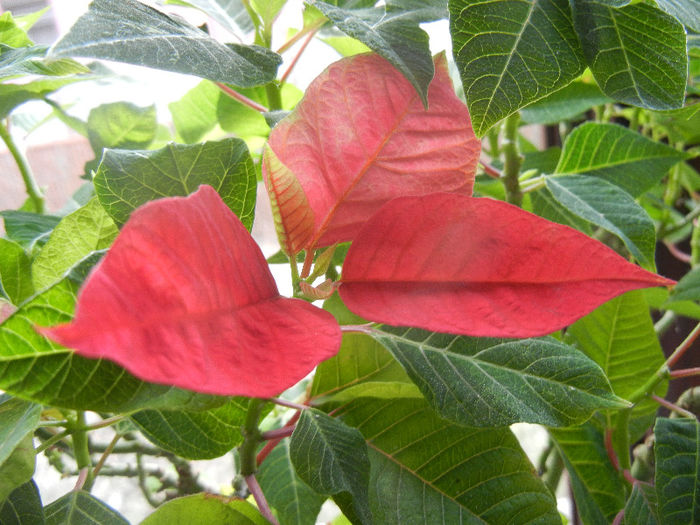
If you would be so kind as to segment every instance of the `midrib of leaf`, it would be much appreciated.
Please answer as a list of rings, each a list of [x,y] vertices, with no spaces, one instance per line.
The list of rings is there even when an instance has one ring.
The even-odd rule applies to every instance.
[[[642,100],[642,97],[639,91],[637,83],[634,78],[632,71],[632,66],[629,60],[627,50],[623,43],[621,34],[616,20],[613,14],[612,7],[606,6],[609,16],[612,20],[612,21],[620,48],[623,54],[627,68],[628,74],[630,81],[634,88],[636,94],[639,100]],[[609,81],[610,77],[607,80]]]
[[[391,360],[387,362],[377,368],[364,376],[357,377],[351,381],[344,384],[338,384],[338,386],[324,392],[321,392],[313,396],[311,400],[321,397],[327,396],[334,393],[345,389],[356,384],[358,384],[379,373],[392,364]],[[337,383],[340,383],[339,369],[337,367],[336,371]]]
[[[495,98],[493,95],[499,90],[505,73],[513,58],[524,33],[530,22],[530,20],[535,9],[536,0],[531,1],[527,17],[522,25],[522,29],[517,36],[507,60],[498,78],[498,81],[493,90],[490,97],[485,110],[483,113],[485,116],[489,114],[491,105]],[[476,135],[478,135],[485,131],[483,128],[483,120]]]

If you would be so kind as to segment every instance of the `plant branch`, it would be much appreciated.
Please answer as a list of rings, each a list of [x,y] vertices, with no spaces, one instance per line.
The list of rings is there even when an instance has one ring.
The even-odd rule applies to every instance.
[[[92,486],[94,479],[92,471],[92,464],[89,447],[87,429],[86,431],[85,412],[80,410],[76,416],[76,423],[74,427],[70,429],[73,441],[73,448],[78,469],[80,470],[87,469],[87,474],[83,489],[89,492]]]
[[[691,255],[685,253],[676,247],[676,245],[668,241],[664,241],[664,244],[673,257],[682,262],[687,263],[691,263]]]
[[[289,401],[279,398],[270,398],[266,400],[275,404],[300,411],[309,409],[309,406]]]
[[[5,124],[0,122],[0,137],[6,145],[16,164],[20,172],[28,197],[32,202],[37,213],[43,213],[45,209],[44,198],[42,192],[35,179],[29,164],[26,158],[15,143],[9,130]]]
[[[254,398],[250,400],[244,424],[241,430],[244,439],[238,450],[241,464],[240,472],[242,476],[246,478],[254,474],[257,470],[256,455],[257,447],[262,438],[258,427],[260,416],[266,400],[262,399]]]
[[[686,338],[674,351],[670,357],[666,361],[665,365],[667,369],[671,369],[682,357],[700,335],[700,324],[699,322]]]
[[[688,418],[695,419],[695,414],[668,401],[654,394],[651,394],[651,398],[659,404],[664,407],[668,409],[672,412],[675,412],[683,416]]]
[[[502,150],[504,155],[504,163],[503,178],[506,194],[506,201],[517,206],[521,206],[523,196],[520,188],[519,179],[520,168],[522,164],[522,158],[519,151],[518,144],[518,132],[520,116],[517,112],[506,118],[504,125],[504,138]]]
[[[256,460],[257,465],[260,465],[265,459],[280,442],[284,437],[278,437],[280,438],[273,439],[268,442],[258,454]],[[294,428],[301,414],[301,411],[297,411],[284,426],[283,428]]]
[[[217,86],[225,93],[232,98],[236,100],[246,106],[254,110],[263,113],[270,111],[266,107],[239,93],[233,89],[226,85],[222,83],[216,83]]]
[[[502,172],[497,169],[490,164],[480,159],[479,163],[486,174],[493,178],[498,179],[502,178]]]
[[[309,33],[304,40],[298,51],[294,57],[291,63],[285,72],[282,76],[279,81],[280,85],[283,85],[287,80],[292,71],[296,65],[301,56],[304,52],[316,33],[316,30],[309,32]]]
[[[260,511],[263,516],[274,525],[280,525],[273,515],[269,506],[254,474],[249,475],[245,476],[246,483],[250,492],[253,496]]]
[[[36,453],[38,454],[58,443],[71,434],[70,430],[67,429],[63,431],[54,435],[50,438],[40,444],[36,449]]]
[[[287,426],[283,427],[264,432],[261,434],[262,439],[267,441],[272,440],[280,440],[286,437],[291,436],[296,426],[285,427]]]
[[[137,453],[136,456],[136,470],[138,481],[138,485],[144,497],[151,506],[155,508],[162,504],[158,500],[153,497],[153,493],[149,490],[146,484],[146,472],[143,466],[142,462],[142,458],[141,454]]]
[[[93,476],[97,477],[99,473],[102,469],[106,461],[107,457],[111,454],[115,447],[118,441],[121,439],[122,435],[117,433],[108,445],[95,466],[93,470]]]
[[[301,30],[294,35],[281,46],[277,49],[276,53],[281,54],[283,53],[293,46],[297,42],[309,33],[315,33],[326,23],[327,19],[325,17],[310,26],[302,28]]]
[[[673,379],[696,376],[700,374],[700,367],[696,367],[692,368],[676,370],[670,372],[670,378]]]

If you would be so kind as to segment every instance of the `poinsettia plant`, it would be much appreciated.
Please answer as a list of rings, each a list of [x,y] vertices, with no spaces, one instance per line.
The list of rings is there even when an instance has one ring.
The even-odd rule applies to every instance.
[[[697,388],[669,398],[669,381],[697,377],[700,368],[688,364],[700,324],[664,354],[659,337],[685,317],[699,319],[698,175],[691,164],[698,153],[695,30],[700,30],[700,9],[667,2],[533,1],[412,0],[305,2],[302,26],[274,53],[272,36],[286,1],[177,1],[186,13],[199,9],[218,29],[247,43],[226,44],[168,11],[135,1],[95,0],[67,34],[50,48],[32,44],[19,21],[5,14],[0,63],[0,108],[9,123],[16,108],[30,99],[45,99],[60,119],[87,136],[97,158],[87,165],[78,208],[62,217],[46,213],[42,191],[7,126],[0,128],[30,197],[22,209],[3,212],[6,236],[0,240],[0,289],[9,309],[0,327],[0,438],[0,522],[69,522],[77,511],[96,523],[125,523],[125,518],[91,494],[96,476],[118,473],[109,463],[119,453],[136,452],[136,467],[120,475],[137,477],[144,495],[157,509],[142,522],[313,523],[328,497],[351,523],[561,523],[556,497],[567,472],[577,519],[587,523],[691,523],[697,518],[700,428],[697,419]],[[204,81],[171,105],[171,142],[163,142],[154,110],[123,102],[96,107],[83,122],[50,97],[61,86],[95,77],[75,56],[113,60],[202,77]],[[77,475],[75,490],[43,508],[33,476],[35,455],[43,452],[61,473]],[[197,481],[187,460],[216,458],[232,453],[237,461],[229,492],[213,498]],[[343,54],[300,93],[288,80],[312,40],[323,40]],[[258,184],[266,190],[281,251],[267,260],[251,235]],[[535,470],[509,426],[520,422],[544,426],[547,438]],[[422,23],[448,18],[453,53],[432,55]],[[288,264],[292,289],[289,298],[281,295],[269,266]],[[177,477],[144,467],[143,456],[164,455],[176,467]],[[550,140],[539,149],[525,137],[522,124],[545,126]],[[114,430],[105,446],[89,438],[106,426]],[[672,256],[689,265],[685,274],[669,275]],[[656,257],[661,242],[670,250],[665,260]],[[290,59],[283,74],[276,73],[284,55]]]

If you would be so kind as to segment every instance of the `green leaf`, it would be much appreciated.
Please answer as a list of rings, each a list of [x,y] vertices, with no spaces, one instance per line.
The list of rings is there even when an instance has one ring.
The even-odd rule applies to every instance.
[[[18,305],[27,298],[34,292],[34,288],[32,284],[31,269],[31,261],[28,255],[20,245],[13,241],[6,239],[0,237],[0,297],[5,297],[11,304]]]
[[[297,473],[312,489],[321,494],[335,495],[344,493],[352,496],[352,509],[362,523],[372,523],[372,518],[369,506],[368,484],[370,467],[365,440],[357,430],[346,425],[342,422],[315,409],[309,409],[302,412],[291,438],[289,448],[290,457]]]
[[[220,405],[225,398],[203,395],[162,385],[151,384],[140,381],[110,361],[83,358],[43,337],[36,332],[35,326],[49,326],[70,321],[72,316],[79,284],[72,280],[70,272],[67,277],[53,285],[24,304],[0,325],[0,389],[39,403],[53,406],[105,412],[128,412],[144,408],[179,408],[196,410]]]
[[[44,46],[37,46],[14,48],[0,43],[0,78],[22,75],[35,75],[58,76],[85,73],[91,71],[86,67],[71,59],[59,59],[45,56],[48,48]]]
[[[672,291],[666,304],[682,301],[700,301],[700,267],[696,267],[690,271],[679,281]]]
[[[13,451],[22,441],[27,435],[33,433],[39,422],[42,408],[41,406],[27,401],[12,397],[6,394],[0,394],[0,464],[7,460]]]
[[[393,9],[400,9],[406,11],[411,11],[412,15],[423,22],[429,22],[448,18],[447,0],[386,0],[386,5]]]
[[[122,517],[119,513],[87,492],[81,491],[72,491],[44,508],[46,525],[129,525],[128,521]]]
[[[75,82],[81,80],[79,77],[69,77],[65,78],[44,78],[21,84],[0,84],[0,118],[4,119],[17,107],[30,100],[43,99],[50,94],[64,86]]]
[[[570,477],[577,507],[584,523],[594,525],[608,525],[625,504],[625,488],[617,472],[610,462],[605,447],[602,433],[589,422],[582,426],[551,430],[551,434],[561,454]]]
[[[89,203],[63,218],[53,231],[47,242],[32,264],[32,274],[34,285],[38,290],[44,289],[62,278],[67,271],[91,252],[108,248],[116,236],[118,231],[114,223],[102,207],[97,199],[93,198]]]
[[[661,524],[699,523],[700,518],[700,449],[700,425],[696,419],[681,418],[677,419],[659,418],[654,428],[655,440],[654,450],[656,467],[655,481]]]
[[[657,510],[657,498],[654,486],[643,482],[638,482],[634,484],[632,492],[625,506],[623,519],[620,525],[657,525],[660,523]]]
[[[420,329],[391,327],[385,325],[373,330],[373,337],[384,344],[405,369],[434,409],[444,418],[459,424],[471,426],[503,426],[518,422],[538,423],[550,426],[568,426],[588,419],[595,410],[605,408],[618,408],[626,405],[613,395],[604,374],[596,364],[574,348],[550,338],[511,341],[495,339],[473,338],[428,332]]]
[[[602,178],[582,175],[546,176],[545,181],[547,188],[558,202],[577,216],[605,229],[620,238],[633,256],[646,268],[651,270],[655,269],[654,259],[656,240],[654,223],[645,210],[624,190]]]
[[[156,109],[154,105],[142,108],[127,102],[117,102],[98,106],[90,111],[87,122],[87,131],[90,144],[98,157],[105,148],[137,149],[145,148],[151,144],[156,136],[157,128]]]
[[[534,103],[527,106],[521,110],[521,118],[524,123],[531,124],[541,124],[546,125],[555,124],[561,121],[573,119],[595,106],[612,102],[610,98],[604,95],[596,85],[578,81],[571,84]]]
[[[700,1],[696,0],[656,0],[658,7],[681,22],[682,24],[696,32],[700,32]]]
[[[645,383],[659,368],[665,360],[643,293],[639,291],[632,291],[607,302],[568,328],[567,334],[574,338],[578,347],[603,368],[615,394],[623,398],[627,398]],[[632,412],[630,430],[633,439],[636,439],[651,425],[658,406],[655,401],[648,399],[636,405]],[[655,393],[665,395],[667,381],[663,381]]]
[[[281,523],[292,525],[312,525],[316,523],[316,518],[326,498],[318,494],[298,477],[293,467],[290,454],[289,439],[283,439],[272,451],[259,467],[257,477],[260,485],[271,507],[276,510]]]
[[[388,5],[384,8],[356,9],[344,9],[319,1],[307,1],[318,9],[346,34],[355,38],[386,59],[397,68],[416,89],[424,104],[427,104],[427,96],[428,86],[434,74],[434,67],[429,45],[429,36],[420,28],[419,23],[423,21],[419,12],[413,12]]]
[[[251,6],[255,12],[259,15],[262,22],[265,26],[270,26],[273,22],[286,2],[288,0],[249,0]]]
[[[612,7],[599,0],[576,0],[573,4],[574,22],[589,66],[603,92],[614,100],[649,109],[671,109],[683,107],[687,70],[686,37],[684,27],[675,18],[648,4],[640,2],[618,8]]]
[[[190,90],[179,100],[169,104],[169,108],[172,116],[175,129],[184,142],[189,144],[198,142],[217,125],[217,106],[221,90],[212,82],[204,80]]]
[[[26,32],[18,26],[13,17],[12,13],[8,11],[0,15],[0,43],[16,48],[30,46],[34,43],[30,40]]]
[[[8,497],[4,504],[0,504],[0,522],[4,525],[44,525],[45,521],[44,513],[39,493],[35,483],[31,480],[16,488]]]
[[[532,206],[532,211],[536,214],[553,222],[570,226],[589,235],[591,234],[591,228],[588,222],[571,213],[556,200],[548,189],[545,187],[530,194],[530,198]]]
[[[638,197],[657,183],[674,164],[686,158],[686,154],[658,142],[653,141],[629,129],[617,125],[590,122],[577,127],[567,137],[556,172],[562,174],[589,174],[603,178],[622,188],[634,197]]]
[[[483,136],[493,125],[521,108],[562,88],[578,77],[584,70],[584,58],[574,30],[569,3],[564,0],[449,0],[450,30],[453,42],[453,51],[462,81],[476,136]]]
[[[33,431],[25,435],[8,456],[0,465],[0,502],[4,501],[14,490],[30,480],[34,474],[35,466],[35,452],[33,446]]]
[[[118,225],[123,224],[135,208],[153,199],[172,196],[185,196],[195,191],[201,184],[208,184],[214,187],[225,202],[246,226],[250,230],[254,212],[257,179],[252,160],[244,142],[239,139],[226,139],[221,141],[189,145],[170,144],[159,150],[139,151],[106,150],[94,179],[95,190],[102,205]]]
[[[352,402],[337,410],[337,416],[361,432],[368,445],[371,468],[369,484],[370,504],[375,523],[385,525],[403,525],[417,523],[438,523],[442,524],[473,523],[496,525],[518,523],[561,524],[555,500],[538,477],[515,437],[508,428],[477,429],[456,425],[438,417],[423,400],[380,400],[360,399]]]
[[[143,410],[131,415],[132,420],[149,440],[157,446],[186,459],[210,459],[220,457],[242,443],[243,439],[240,430],[244,423],[249,401],[243,398],[231,398],[224,405],[204,411],[160,410]]]
[[[178,18],[172,18],[135,0],[93,0],[87,13],[80,17],[71,29],[52,49],[53,56],[80,56],[112,60],[197,76],[215,81],[246,87],[264,84],[274,79],[282,57],[271,51],[257,46],[245,46],[237,44],[224,45],[209,37],[206,33]]]
[[[60,221],[62,217],[51,215],[45,215],[28,212],[12,210],[0,211],[0,215],[4,220],[5,231],[9,239],[16,242],[25,248],[32,249],[35,244],[44,244],[48,239],[49,234]]]
[[[182,3],[190,5],[199,9],[210,16],[217,22],[234,34],[240,31],[247,33],[254,29],[253,23],[246,9],[242,0],[188,0]]]
[[[269,525],[268,521],[248,502],[241,500],[228,501],[224,498],[208,494],[195,494],[170,500],[160,506],[139,525],[189,525],[198,524],[217,525],[221,524],[242,525]]]
[[[700,143],[700,104],[696,103],[677,110],[649,112],[650,119],[654,125],[665,129],[669,136],[669,140],[675,142],[681,141],[688,145],[694,145]]]

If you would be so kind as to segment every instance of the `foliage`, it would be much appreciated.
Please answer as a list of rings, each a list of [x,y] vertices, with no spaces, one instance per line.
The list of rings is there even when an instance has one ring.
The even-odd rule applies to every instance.
[[[142,523],[312,523],[329,497],[342,514],[338,523],[562,523],[556,504],[565,469],[582,523],[697,523],[700,504],[698,389],[664,400],[670,384],[700,375],[690,359],[700,325],[688,332],[682,315],[700,318],[699,104],[698,2],[585,0],[307,0],[298,27],[281,46],[273,30],[293,6],[284,0],[170,0],[155,8],[135,0],[94,0],[87,12],[50,48],[34,44],[25,31],[39,17],[0,16],[0,132],[29,197],[20,209],[1,211],[5,229],[0,245],[0,350],[0,523],[126,523],[126,518],[90,493],[97,476],[133,477],[154,511]],[[19,106],[44,100],[59,119],[85,137],[95,155],[70,206],[51,215],[12,126]],[[78,63],[78,57],[122,62],[196,76],[202,82],[169,106],[171,127],[159,123],[155,107],[140,107],[128,100],[98,105],[81,121],[53,97],[64,86],[109,81],[100,65]],[[301,92],[288,79],[314,39],[345,53]],[[267,261],[251,235],[259,186],[267,191],[281,251]],[[32,476],[40,453],[62,474],[77,476],[76,489],[45,506]],[[221,494],[206,493],[189,461],[227,456],[235,457],[232,486]],[[548,437],[535,469],[508,424],[542,424]],[[421,24],[439,20],[449,31],[453,52],[431,56],[429,35]],[[282,297],[268,265],[288,263],[293,297]],[[526,139],[525,123],[548,126],[548,143]],[[175,468],[170,473],[144,464],[147,456],[161,456]],[[662,338],[673,325],[688,337],[670,345]],[[135,452],[136,464],[120,470],[113,458]],[[112,442],[101,443],[94,430],[111,427]],[[212,25],[198,27],[185,20],[196,12]],[[668,261],[675,256],[684,266],[677,272]]]

